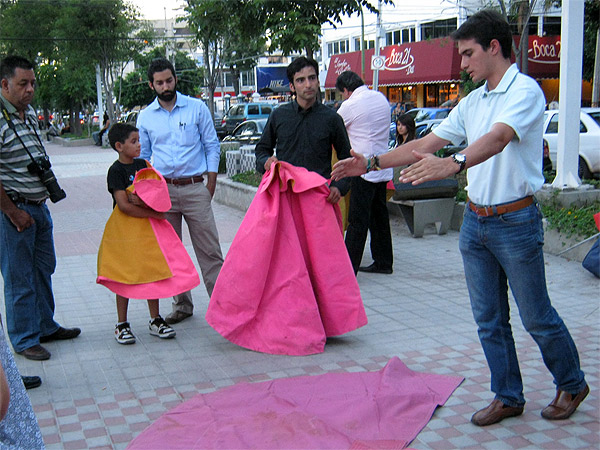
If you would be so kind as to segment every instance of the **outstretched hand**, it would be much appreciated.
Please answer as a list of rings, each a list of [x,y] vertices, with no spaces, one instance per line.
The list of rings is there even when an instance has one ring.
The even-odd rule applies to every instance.
[[[451,158],[441,158],[429,153],[421,153],[416,151],[412,151],[413,156],[419,160],[417,162],[404,169],[400,172],[399,181],[403,183],[412,183],[412,185],[417,185],[429,181],[442,179],[456,174],[459,167]]]
[[[362,154],[358,153],[351,149],[350,153],[352,157],[337,162],[333,167],[331,175],[332,179],[337,181],[342,178],[352,176],[358,176],[366,173],[367,163],[367,159]]]

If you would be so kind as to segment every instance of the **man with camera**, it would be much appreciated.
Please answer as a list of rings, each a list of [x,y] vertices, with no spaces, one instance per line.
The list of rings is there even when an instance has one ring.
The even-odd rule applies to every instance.
[[[26,358],[34,360],[47,360],[52,355],[39,343],[76,338],[82,331],[78,328],[63,328],[53,319],[55,306],[51,278],[56,266],[56,258],[54,249],[52,220],[45,202],[49,198],[54,202],[62,200],[66,195],[57,182],[40,138],[36,114],[31,105],[35,89],[35,77],[33,64],[26,59],[16,56],[8,56],[0,62],[0,212],[0,268],[4,281],[4,293],[8,334],[15,351]]]

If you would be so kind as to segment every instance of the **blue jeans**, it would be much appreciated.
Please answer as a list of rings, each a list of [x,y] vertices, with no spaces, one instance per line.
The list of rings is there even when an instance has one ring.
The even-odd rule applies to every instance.
[[[56,260],[53,239],[53,224],[47,205],[36,206],[17,203],[18,207],[28,212],[35,221],[33,225],[20,233],[5,214],[0,214],[0,267],[4,281],[4,292],[7,329],[10,340],[15,351],[19,352],[38,344],[40,336],[47,336],[58,330],[59,326],[53,319],[55,306],[51,278],[56,266]]]
[[[584,374],[581,370],[577,349],[565,325],[551,304],[546,286],[543,252],[543,239],[542,216],[536,203],[520,210],[498,216],[480,217],[467,207],[460,232],[459,247],[462,255],[473,315],[478,327],[478,333],[491,373],[491,389],[499,400],[510,406],[520,406],[525,403],[522,381],[511,327],[508,294],[509,282],[524,327],[538,344],[545,364],[553,376],[557,388],[572,394],[577,393],[585,386]]]

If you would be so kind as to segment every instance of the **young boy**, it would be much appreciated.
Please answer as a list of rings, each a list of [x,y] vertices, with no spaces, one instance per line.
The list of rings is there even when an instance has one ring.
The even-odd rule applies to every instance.
[[[113,206],[118,206],[119,210],[129,216],[140,218],[147,218],[164,219],[164,213],[158,212],[147,207],[137,206],[129,201],[129,194],[126,190],[133,182],[136,172],[149,166],[145,160],[139,158],[141,148],[138,129],[130,124],[122,123],[116,123],[109,131],[108,137],[111,147],[118,152],[119,157],[108,170],[107,182],[109,191],[113,197]],[[118,322],[115,328],[115,339],[121,344],[134,344],[136,339],[131,330],[130,325],[127,320],[127,311],[129,299],[116,293]],[[147,299],[151,319],[149,323],[150,334],[163,339],[175,337],[176,333],[160,316],[158,299]]]

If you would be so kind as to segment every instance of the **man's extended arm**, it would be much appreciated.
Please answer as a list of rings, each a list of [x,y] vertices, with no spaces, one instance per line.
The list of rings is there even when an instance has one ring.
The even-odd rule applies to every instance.
[[[414,151],[412,153],[420,161],[401,171],[399,180],[404,183],[411,183],[415,185],[428,181],[446,178],[457,173],[459,168],[458,164],[454,162],[452,158],[439,158],[434,156]],[[465,168],[472,167],[482,162],[499,153],[508,145],[515,135],[514,129],[503,123],[495,123],[492,127],[490,131],[482,136],[462,151],[460,152],[466,156],[466,164]]]
[[[395,167],[413,163],[418,160],[412,151],[418,151],[420,153],[433,153],[449,143],[449,141],[442,139],[432,133],[420,139],[411,141],[389,152],[379,156],[379,164],[381,168]],[[332,177],[336,180],[343,178],[343,177],[356,176],[366,173],[367,165],[367,158],[360,154],[352,150],[351,153],[352,158],[342,160],[335,164],[332,173]]]

